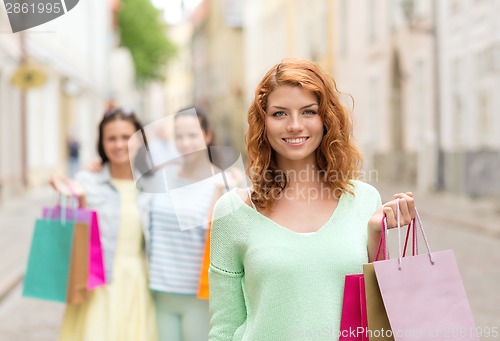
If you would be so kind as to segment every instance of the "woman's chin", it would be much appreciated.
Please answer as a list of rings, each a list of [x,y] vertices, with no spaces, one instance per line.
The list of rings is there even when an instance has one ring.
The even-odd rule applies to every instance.
[[[109,163],[115,166],[121,166],[130,165],[130,160],[127,156],[127,158],[118,158],[110,159]]]

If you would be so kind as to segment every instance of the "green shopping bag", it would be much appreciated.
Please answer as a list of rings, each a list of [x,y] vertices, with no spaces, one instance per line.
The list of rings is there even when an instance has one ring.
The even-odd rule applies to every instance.
[[[68,281],[69,277],[74,229],[74,222],[65,219],[59,220],[37,219],[32,240],[27,267],[23,283],[23,296],[61,302],[66,302]]]

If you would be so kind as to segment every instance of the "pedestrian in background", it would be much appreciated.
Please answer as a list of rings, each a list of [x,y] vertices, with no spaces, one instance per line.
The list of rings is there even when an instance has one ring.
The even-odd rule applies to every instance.
[[[150,286],[154,293],[154,300],[156,304],[160,341],[204,341],[208,339],[209,326],[208,301],[197,297],[209,219],[215,201],[223,192],[225,184],[213,176],[221,171],[213,164],[209,150],[214,137],[206,115],[197,108],[178,112],[174,119],[174,138],[177,149],[181,156],[180,163],[165,167],[161,171],[167,183],[167,194],[155,194],[151,208],[151,227],[150,236],[151,240],[150,271]],[[192,186],[192,192],[187,197],[187,201],[173,195],[176,188],[187,188]]]
[[[148,239],[148,258],[150,285],[154,299],[158,324],[159,341],[207,341],[209,329],[208,300],[198,298],[200,280],[203,276],[202,263],[205,250],[208,246],[206,237],[212,210],[216,200],[225,192],[227,186],[244,181],[242,174],[234,168],[225,171],[227,185],[217,176],[221,171],[212,161],[212,156],[208,149],[213,145],[214,136],[206,115],[201,110],[193,108],[181,111],[174,116],[174,138],[179,157],[172,159],[164,155],[154,154],[148,141],[146,149],[146,130],[137,135],[144,137],[144,143],[133,163],[147,175],[140,178],[142,182],[140,187],[153,192],[149,207],[143,210],[149,214],[147,231]],[[102,162],[89,164],[88,170],[95,172],[102,171]],[[175,196],[176,190],[189,187],[188,196]],[[156,186],[165,189],[167,193],[158,193]],[[153,169],[149,169],[152,163],[160,165]]]
[[[400,206],[402,224],[408,224],[415,215],[414,201],[411,193],[397,193],[394,200],[382,205],[380,195],[374,187],[356,179],[361,163],[361,156],[353,140],[350,114],[341,103],[334,81],[313,62],[302,60],[286,60],[272,67],[259,84],[248,112],[249,129],[247,135],[248,175],[254,188],[229,191],[220,198],[215,206],[211,234],[210,301],[211,328],[209,340],[290,340],[319,331],[333,331],[327,336],[329,340],[336,340],[340,324],[345,274],[362,273],[362,264],[374,259],[380,236],[382,218],[386,214],[389,227],[396,227],[397,199]]]
[[[138,192],[133,179],[129,156],[128,141],[131,136],[142,127],[134,113],[120,108],[107,110],[99,125],[98,152],[103,166],[98,172],[82,171],[77,174],[74,181],[61,177],[53,177],[51,183],[56,190],[63,195],[77,195],[81,206],[97,211],[104,256],[107,284],[90,292],[85,303],[78,305],[67,305],[60,334],[60,341],[157,341],[157,330],[155,312],[151,293],[148,287],[148,279],[145,255],[149,214],[150,195]]]
[[[70,135],[67,142],[68,146],[68,170],[69,176],[70,178],[74,178],[80,167],[79,158],[80,160],[80,145],[76,138],[71,135]]]

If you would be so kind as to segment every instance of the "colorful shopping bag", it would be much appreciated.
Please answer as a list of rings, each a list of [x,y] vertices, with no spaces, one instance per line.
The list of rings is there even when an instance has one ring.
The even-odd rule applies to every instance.
[[[370,311],[368,304],[368,298],[371,297],[374,290],[378,291],[378,287],[373,270],[370,272],[373,267],[372,263],[362,265],[365,273],[359,274],[346,275],[345,279],[343,303],[339,339],[340,340],[359,340],[363,341],[372,340],[369,326],[369,322],[375,318],[375,313]],[[382,221],[382,233],[379,241],[376,259],[377,261],[382,248],[384,256],[388,251],[385,249],[384,236],[387,230],[386,226]],[[367,273],[368,278],[364,278]]]
[[[202,260],[202,264],[199,281],[197,296],[200,299],[209,300],[209,284],[208,273],[210,265],[210,231],[212,223],[210,218],[209,228],[207,230],[204,252]]]
[[[436,252],[431,252],[430,247],[418,211],[416,211],[416,219],[422,233],[428,253],[409,257],[402,257],[401,248],[401,235],[400,226],[398,226],[399,252],[398,258],[373,262],[374,268],[381,294],[395,341],[467,340],[472,341],[478,341],[475,324],[453,251],[451,250]]]
[[[23,296],[62,302],[66,302],[67,296],[67,291],[74,231],[74,223],[66,220],[58,220],[38,219],[36,222],[31,244],[27,267],[23,282]]]
[[[370,341],[394,341],[391,330],[376,277],[373,265],[373,263],[363,264],[363,270],[365,286],[365,292],[367,316],[368,336]],[[381,225],[381,235],[376,256],[375,261],[379,261],[379,255],[382,254],[381,259],[388,259],[388,251],[386,247],[385,239],[387,235],[387,225],[385,217]]]
[[[87,297],[88,288],[87,290],[89,247],[89,226],[84,223],[75,222],[74,225],[74,231],[72,252],[71,256],[70,271],[67,289],[67,297],[66,302],[70,304],[79,304],[84,303]]]
[[[367,327],[366,307],[364,281],[363,274],[351,274],[345,276],[345,281],[343,303],[339,339],[341,341],[369,341],[366,333]]]
[[[99,286],[106,284],[105,272],[104,267],[102,246],[100,238],[100,234],[97,214],[94,210],[79,208],[66,208],[65,213],[68,220],[74,220],[78,222],[82,222],[88,224],[90,232],[88,247],[88,266],[87,289],[92,290]],[[60,206],[43,208],[42,214],[44,218],[59,219],[62,213]]]

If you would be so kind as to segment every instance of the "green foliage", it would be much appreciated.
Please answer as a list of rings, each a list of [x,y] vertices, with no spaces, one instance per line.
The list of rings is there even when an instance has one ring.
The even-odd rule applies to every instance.
[[[175,54],[175,47],[171,41],[167,38],[167,28],[161,18],[161,12],[151,4],[151,0],[121,0],[121,8],[118,18],[121,40],[121,45],[129,49],[132,55],[135,67],[137,81],[142,84],[148,81],[164,79],[164,67],[169,59]]]

